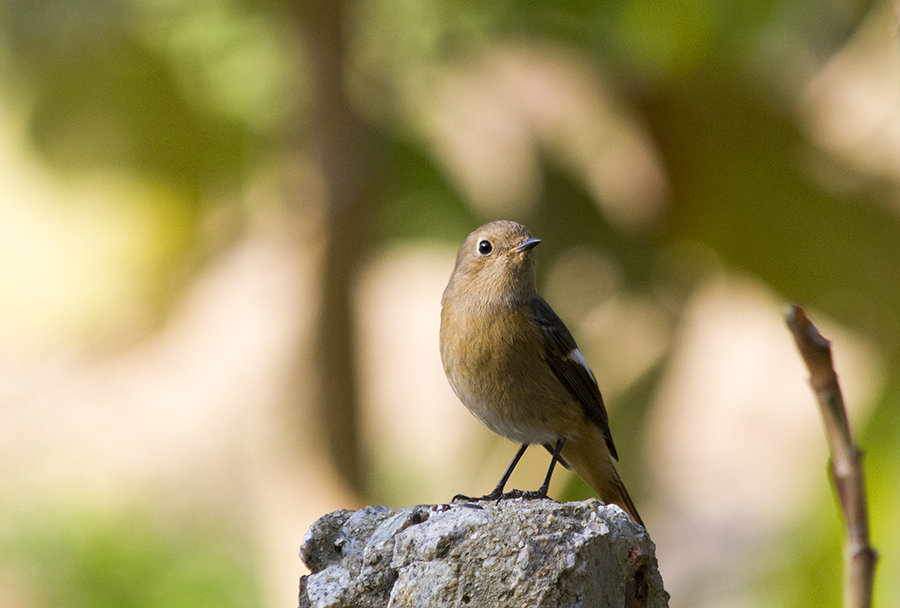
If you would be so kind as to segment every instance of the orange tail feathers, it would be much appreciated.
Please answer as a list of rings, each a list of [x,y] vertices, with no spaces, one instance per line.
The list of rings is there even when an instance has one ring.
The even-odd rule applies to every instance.
[[[608,504],[615,504],[622,508],[635,522],[645,527],[629,494],[615,468],[604,439],[599,431],[586,437],[567,440],[562,449],[562,456],[575,472],[590,486],[597,492],[601,500]]]

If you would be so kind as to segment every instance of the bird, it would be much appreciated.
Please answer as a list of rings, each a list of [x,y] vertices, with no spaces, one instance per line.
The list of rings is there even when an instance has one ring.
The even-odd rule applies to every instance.
[[[557,462],[575,471],[599,496],[603,502],[616,504],[640,525],[644,524],[614,465],[619,457],[610,432],[607,412],[595,377],[568,328],[545,300],[536,293],[533,249],[541,242],[524,225],[507,219],[484,224],[469,234],[460,247],[453,271],[441,298],[440,353],[444,371],[456,396],[479,421],[495,433],[522,444],[492,493],[474,499],[458,494],[455,499],[484,500],[520,497],[536,499],[547,498],[550,481]],[[542,485],[535,491],[504,491],[506,483],[528,446],[543,445],[551,454],[551,461]]]

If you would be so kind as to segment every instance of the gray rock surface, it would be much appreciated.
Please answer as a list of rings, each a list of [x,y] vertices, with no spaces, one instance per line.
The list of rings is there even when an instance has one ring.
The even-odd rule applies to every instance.
[[[311,573],[300,580],[300,608],[449,607],[582,607],[664,607],[669,604],[654,554],[655,547],[644,529],[630,520],[619,508],[593,500],[560,504],[550,500],[525,501],[516,499],[494,502],[415,506],[404,509],[371,506],[355,511],[342,510],[325,515],[313,524],[303,540],[300,554]]]

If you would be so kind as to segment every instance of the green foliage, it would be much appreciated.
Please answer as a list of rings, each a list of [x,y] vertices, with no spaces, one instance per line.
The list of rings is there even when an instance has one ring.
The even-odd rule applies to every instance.
[[[13,572],[30,579],[32,587],[40,591],[40,605],[85,608],[133,606],[144,608],[182,606],[217,608],[259,606],[259,595],[254,580],[253,565],[248,544],[231,526],[209,522],[183,521],[172,526],[156,521],[145,512],[109,513],[98,510],[39,510],[5,523],[13,529],[0,540],[0,555]]]

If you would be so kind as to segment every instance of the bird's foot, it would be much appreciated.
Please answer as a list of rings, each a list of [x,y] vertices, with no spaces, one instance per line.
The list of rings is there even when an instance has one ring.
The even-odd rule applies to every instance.
[[[483,502],[488,501],[499,502],[503,500],[517,499],[530,500],[539,500],[548,499],[548,488],[543,486],[538,489],[531,491],[526,491],[515,489],[504,492],[499,488],[496,488],[490,493],[480,497],[470,497],[462,494],[458,494],[454,496],[451,502],[461,501],[466,502]]]
[[[450,502],[462,501],[467,502],[499,501],[505,497],[502,490],[496,489],[488,494],[478,497],[470,497],[466,495],[460,494],[455,495]]]
[[[546,488],[539,488],[538,490],[526,491],[515,489],[504,493],[497,499],[500,500],[512,499],[535,500],[548,499]]]

